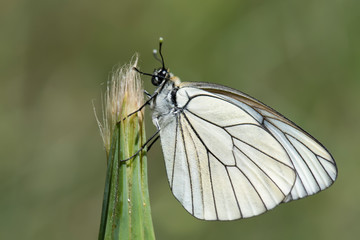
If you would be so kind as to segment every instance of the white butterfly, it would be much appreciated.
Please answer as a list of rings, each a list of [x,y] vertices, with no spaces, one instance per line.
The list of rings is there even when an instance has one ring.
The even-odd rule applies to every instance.
[[[158,69],[152,74],[143,74],[152,76],[152,83],[158,87],[148,101],[153,112],[153,122],[158,129],[165,160],[167,175],[170,186],[174,195],[187,211],[198,219],[211,220],[231,220],[255,216],[273,208],[282,203],[312,195],[330,186],[335,180],[337,176],[337,169],[334,159],[322,144],[295,124],[271,108],[257,100],[239,91],[221,85],[199,82],[181,82],[165,68],[161,50],[162,41],[160,41],[160,52],[162,67]]]

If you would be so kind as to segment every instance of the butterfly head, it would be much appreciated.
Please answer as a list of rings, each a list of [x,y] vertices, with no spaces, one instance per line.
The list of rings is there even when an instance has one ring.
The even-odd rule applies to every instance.
[[[170,77],[170,72],[166,69],[162,67],[161,68],[155,69],[152,75],[152,77],[151,81],[154,86],[159,86],[165,79],[169,79]]]

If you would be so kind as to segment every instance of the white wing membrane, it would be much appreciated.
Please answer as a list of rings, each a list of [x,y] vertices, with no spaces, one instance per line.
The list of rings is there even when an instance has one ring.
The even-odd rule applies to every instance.
[[[315,139],[299,127],[269,107],[255,99],[241,92],[222,86],[211,84],[202,84],[194,83],[193,85],[200,88],[205,89],[211,92],[216,92],[220,96],[242,108],[250,115],[260,123],[279,141],[290,157],[296,172],[296,180],[293,188],[288,196],[283,200],[286,202],[312,195],[330,186],[335,180],[337,176],[337,170],[335,162],[330,153]]]
[[[207,95],[199,97],[193,98],[187,105],[186,109],[194,113],[198,116],[204,119],[209,119],[213,125],[223,126],[222,127],[241,124],[244,123],[249,124],[253,123],[254,125],[259,123],[250,115],[247,112],[243,111],[233,104],[225,101],[220,101],[219,103],[219,98],[217,98],[212,95],[206,96]],[[231,117],[228,115],[223,115],[224,111],[224,108],[226,108],[227,113],[231,113]]]
[[[296,175],[292,161],[280,142],[255,118],[242,108],[215,95],[196,88],[181,88],[176,95],[179,106],[183,108],[181,113],[176,114],[173,121],[162,127],[160,134],[169,182],[174,195],[182,204],[186,210],[199,219],[214,220],[230,220],[254,216],[273,208],[283,201],[289,194],[295,183]]]
[[[290,195],[283,201],[286,202],[304,197],[310,195],[312,195],[330,186],[336,178],[336,168],[335,163],[328,151],[320,144],[306,133],[299,130],[297,126],[295,127],[286,123],[285,119],[279,120],[277,116],[267,111],[258,108],[254,108],[264,116],[264,126],[278,139],[290,156],[298,176]],[[325,161],[327,163],[321,163]]]

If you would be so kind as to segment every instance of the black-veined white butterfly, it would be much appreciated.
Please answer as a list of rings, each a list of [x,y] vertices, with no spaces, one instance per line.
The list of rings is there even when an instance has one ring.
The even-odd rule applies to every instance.
[[[154,113],[152,118],[160,136],[169,184],[174,195],[187,211],[198,219],[211,220],[231,220],[255,216],[273,208],[281,203],[302,198],[316,193],[329,187],[335,180],[337,176],[337,167],[333,158],[323,145],[305,131],[273,109],[266,105],[242,92],[220,85],[201,82],[182,82],[166,69],[161,51],[162,39],[160,39],[159,51],[161,58],[162,67],[149,74],[138,71],[143,74],[152,76],[152,82],[157,88],[147,102]]]

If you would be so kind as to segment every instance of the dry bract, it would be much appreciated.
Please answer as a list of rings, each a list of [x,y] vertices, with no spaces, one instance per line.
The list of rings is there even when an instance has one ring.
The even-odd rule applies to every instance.
[[[137,66],[138,58],[136,54],[130,64],[128,64],[116,69],[113,73],[111,79],[107,83],[106,91],[103,97],[102,116],[102,122],[96,117],[107,154],[110,148],[111,135],[116,124],[118,122],[123,119],[129,114],[140,108],[144,101],[143,98],[143,86],[139,74],[132,68]],[[140,121],[143,121],[143,112],[139,110],[138,115]]]

